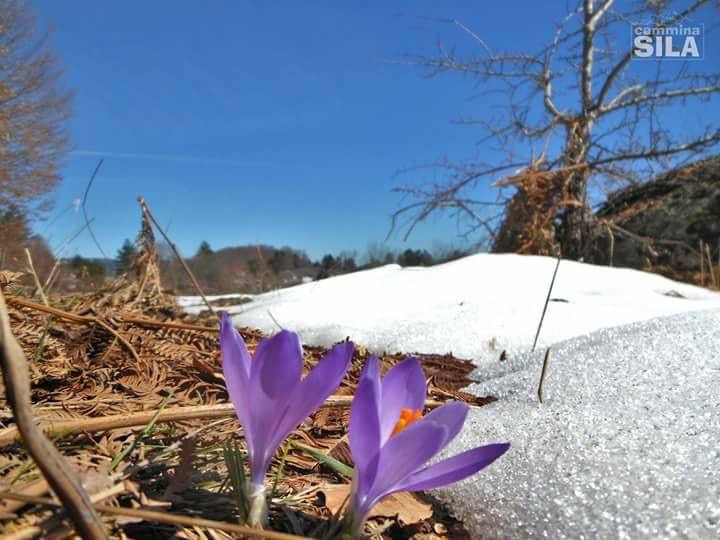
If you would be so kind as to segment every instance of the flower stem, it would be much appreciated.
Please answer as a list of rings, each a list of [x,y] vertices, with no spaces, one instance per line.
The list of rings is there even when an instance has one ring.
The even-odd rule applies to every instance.
[[[334,538],[341,540],[360,539],[362,536],[365,518],[356,514],[352,505],[344,511],[338,523],[338,528],[336,529]]]
[[[249,503],[248,525],[255,527],[263,527],[267,524],[268,511],[265,493],[265,488],[264,484],[260,484],[248,483],[247,488],[247,496]]]

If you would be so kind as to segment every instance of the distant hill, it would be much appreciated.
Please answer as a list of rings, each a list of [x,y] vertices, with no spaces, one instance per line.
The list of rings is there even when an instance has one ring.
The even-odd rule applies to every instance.
[[[319,264],[312,262],[305,252],[287,246],[278,248],[265,245],[247,245],[223,248],[215,251],[207,244],[203,244],[195,255],[187,260],[188,264],[203,290],[209,294],[217,294],[229,292],[261,292],[275,288],[289,286],[300,283],[305,279],[314,279],[319,272]],[[161,273],[164,285],[182,294],[192,294],[194,290],[190,281],[177,261],[165,249],[161,249]]]

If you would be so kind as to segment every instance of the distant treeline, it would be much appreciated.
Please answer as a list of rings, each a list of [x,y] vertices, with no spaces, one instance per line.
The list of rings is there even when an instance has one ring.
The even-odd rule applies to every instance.
[[[239,292],[260,292],[390,264],[398,264],[402,266],[430,266],[466,256],[469,251],[446,246],[436,246],[431,252],[424,249],[406,249],[398,252],[378,243],[371,244],[360,257],[354,252],[343,252],[339,254],[326,254],[317,261],[311,260],[304,251],[285,246],[251,245],[221,248],[215,251],[207,241],[201,243],[196,252],[185,260],[205,293],[212,294]],[[137,244],[127,239],[112,259],[76,256],[61,258],[52,285],[52,292],[84,292],[97,290],[114,278],[125,273],[132,273],[138,250]],[[28,220],[21,210],[11,208],[0,212],[0,270],[27,271],[28,264],[25,248],[30,251],[35,269],[43,284],[57,261],[45,239],[32,233]],[[180,294],[193,294],[195,291],[186,273],[167,244],[159,243],[157,247],[163,286]],[[33,285],[32,279],[28,279],[26,284]]]
[[[281,248],[265,245],[251,245],[222,248],[214,251],[208,242],[202,242],[195,254],[186,261],[203,290],[209,294],[219,294],[233,292],[261,292],[394,263],[404,266],[429,266],[456,259],[469,254],[467,250],[448,248],[435,248],[431,254],[428,250],[412,249],[396,252],[375,244],[371,245],[361,257],[352,252],[344,252],[336,255],[326,254],[318,261],[311,260],[305,252],[286,246]],[[159,249],[161,273],[164,285],[182,294],[194,294],[194,289],[186,273],[166,245],[160,244]],[[133,245],[128,240],[118,254],[118,273],[130,269],[127,262],[134,258]]]

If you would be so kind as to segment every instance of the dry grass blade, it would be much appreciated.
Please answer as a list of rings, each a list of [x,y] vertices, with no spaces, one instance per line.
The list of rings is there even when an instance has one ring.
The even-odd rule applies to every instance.
[[[537,393],[539,401],[542,405],[543,401],[543,387],[549,361],[550,352],[550,348],[547,348],[544,357],[543,362]]]
[[[110,506],[103,504],[94,504],[95,509],[101,512],[124,517],[138,518],[144,520],[170,524],[213,529],[241,534],[256,538],[261,538],[269,540],[312,540],[306,537],[272,531],[257,529],[240,525],[201,518],[146,510]],[[56,502],[48,498],[26,496],[9,493],[0,493],[0,498],[6,498],[24,501],[30,503],[51,506],[59,506]]]
[[[705,250],[707,258],[708,264],[708,268],[712,284],[712,286],[717,288],[720,284],[716,278],[710,246],[707,242],[705,245]]]
[[[33,277],[37,290],[37,291],[45,305],[49,306],[49,302],[43,288],[34,266],[31,254],[29,249],[25,248],[25,252],[28,264],[28,270]]]
[[[544,320],[547,310],[556,278],[560,263],[561,259],[562,258],[558,257],[551,281],[548,290],[542,312],[535,336],[532,348],[532,352],[535,350]]]

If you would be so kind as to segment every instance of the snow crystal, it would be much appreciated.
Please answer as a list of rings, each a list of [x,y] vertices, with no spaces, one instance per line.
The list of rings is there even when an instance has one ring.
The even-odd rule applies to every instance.
[[[484,382],[470,387],[474,394],[499,396],[498,403],[472,410],[464,430],[447,451],[450,455],[489,442],[511,441],[512,449],[494,464],[470,479],[436,492],[468,526],[473,538],[673,538],[720,538],[720,309],[665,318],[601,331],[556,345],[552,350],[544,386],[544,404],[537,402],[537,387],[544,351],[537,351],[479,370],[475,375]]]

